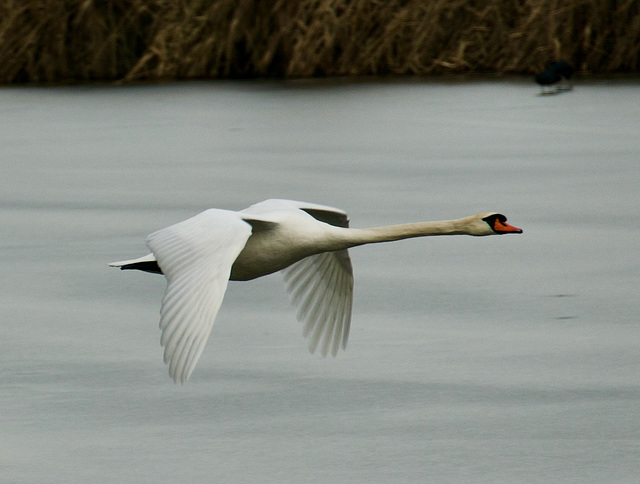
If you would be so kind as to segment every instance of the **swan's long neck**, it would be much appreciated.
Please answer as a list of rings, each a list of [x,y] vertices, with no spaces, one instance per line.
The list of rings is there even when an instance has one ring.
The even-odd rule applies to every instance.
[[[411,223],[371,228],[359,229],[355,228],[345,229],[341,234],[344,241],[352,246],[374,243],[394,241],[410,238],[428,236],[472,234],[467,227],[469,218],[462,219],[430,222]]]

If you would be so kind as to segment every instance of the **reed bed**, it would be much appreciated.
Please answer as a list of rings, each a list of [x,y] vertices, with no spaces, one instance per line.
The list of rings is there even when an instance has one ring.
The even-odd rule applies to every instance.
[[[529,73],[542,69],[550,59],[565,59],[584,73],[637,72],[640,61],[640,1],[634,0],[104,0],[3,0],[0,4],[0,83],[164,80],[168,79],[395,75],[421,75],[476,72]]]

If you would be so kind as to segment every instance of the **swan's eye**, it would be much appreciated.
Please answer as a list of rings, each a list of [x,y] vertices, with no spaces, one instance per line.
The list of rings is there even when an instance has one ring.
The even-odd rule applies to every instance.
[[[484,221],[492,228],[494,228],[495,223],[499,216],[499,214],[493,214],[481,219]]]

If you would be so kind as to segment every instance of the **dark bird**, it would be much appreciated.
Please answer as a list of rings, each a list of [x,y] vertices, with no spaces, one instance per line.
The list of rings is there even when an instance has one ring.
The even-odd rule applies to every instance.
[[[569,81],[573,73],[573,68],[567,61],[555,61],[550,64],[549,68],[535,75],[535,82],[541,86],[542,90],[541,94],[552,94],[571,89]],[[555,90],[550,89],[555,86]]]

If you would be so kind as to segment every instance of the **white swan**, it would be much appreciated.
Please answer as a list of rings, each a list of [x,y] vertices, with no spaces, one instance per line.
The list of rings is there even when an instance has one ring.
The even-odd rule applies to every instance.
[[[335,356],[340,346],[346,347],[350,328],[353,288],[353,272],[347,249],[359,245],[426,236],[463,234],[481,236],[509,233],[523,233],[521,229],[506,224],[506,216],[496,213],[484,213],[456,220],[416,223],[364,229],[348,228],[348,216],[344,211],[327,206],[286,200],[267,200],[238,212],[216,209],[207,210],[187,220],[148,235],[147,244],[153,253],[138,259],[111,263],[110,266],[165,274],[167,286],[162,302],[160,326],[162,332],[161,343],[164,347],[164,361],[169,364],[169,373],[175,382],[184,383],[189,379],[207,340],[226,291],[228,280],[249,280],[282,270],[287,290],[297,308],[297,318],[304,323],[304,335],[310,337],[309,347],[312,352],[322,343],[321,351],[325,356],[329,351]]]

